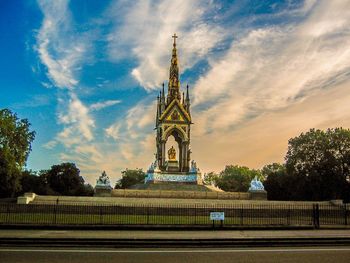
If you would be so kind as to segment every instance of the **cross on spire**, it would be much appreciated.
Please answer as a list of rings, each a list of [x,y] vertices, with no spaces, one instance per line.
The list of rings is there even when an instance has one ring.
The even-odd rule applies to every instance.
[[[176,38],[178,38],[178,37],[175,32],[174,35],[171,37],[174,38],[174,42],[173,44],[175,47],[176,43]]]

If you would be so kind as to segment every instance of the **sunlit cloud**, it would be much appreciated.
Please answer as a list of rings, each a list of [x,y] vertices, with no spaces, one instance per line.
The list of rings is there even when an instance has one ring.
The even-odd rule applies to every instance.
[[[178,46],[181,57],[181,66],[183,71],[191,67],[202,58],[217,44],[225,38],[228,32],[225,31],[218,25],[208,23],[206,16],[207,12],[215,8],[211,1],[191,1],[183,0],[169,1],[162,0],[158,1],[136,1],[124,8],[120,8],[120,3],[117,1],[113,9],[117,22],[117,26],[109,38],[109,52],[111,60],[120,60],[131,54],[137,58],[138,64],[131,72],[132,76],[139,82],[141,86],[148,90],[159,88],[161,83],[167,79],[169,59],[171,53],[170,38],[176,32],[180,37]]]
[[[349,127],[350,111],[348,104],[350,69],[350,1],[304,1],[297,5],[293,3],[275,13],[238,15],[246,3],[236,3],[224,8],[214,1],[113,1],[104,8],[101,18],[89,21],[99,25],[111,25],[103,29],[104,33],[97,36],[94,29],[88,28],[80,32],[69,5],[67,1],[39,2],[44,17],[37,35],[37,53],[51,83],[44,81],[45,85],[57,87],[57,120],[60,130],[53,139],[44,144],[44,148],[54,150],[59,144],[65,149],[59,155],[60,160],[76,162],[88,180],[93,183],[103,169],[114,179],[119,178],[121,169],[138,167],[145,169],[154,158],[155,138],[156,89],[160,89],[162,83],[167,81],[172,45],[171,35],[178,33],[178,52],[182,82],[189,81],[192,104],[192,145],[193,157],[204,172],[223,169],[226,164],[241,164],[256,168],[271,161],[283,161],[288,139],[312,127],[323,128],[338,126]],[[102,95],[109,90],[109,81],[90,71],[89,78],[94,80],[87,85],[81,74],[86,68],[92,69],[96,61],[108,62],[115,68],[121,65],[127,65],[127,69],[120,78],[136,80],[139,86],[134,88],[148,93],[130,101],[126,90],[123,97]],[[120,86],[117,82],[113,88],[118,92]],[[231,22],[226,22],[231,14]]]

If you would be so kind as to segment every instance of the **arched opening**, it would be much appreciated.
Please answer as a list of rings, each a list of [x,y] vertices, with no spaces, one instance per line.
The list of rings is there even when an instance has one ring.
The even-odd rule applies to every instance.
[[[168,152],[171,147],[175,147],[174,148],[176,152],[176,160],[177,160],[181,159],[179,158],[179,154],[180,150],[179,151],[179,146],[178,142],[176,142],[174,135],[170,135],[167,140],[165,149],[166,157],[167,162],[169,158],[168,157]]]
[[[164,134],[164,138],[162,144],[162,158],[161,163],[163,164],[162,169],[171,172],[183,172],[188,170],[188,142],[185,141],[186,136],[182,130],[175,127],[166,132],[166,134]],[[169,160],[169,151],[172,146],[175,150],[175,159]]]

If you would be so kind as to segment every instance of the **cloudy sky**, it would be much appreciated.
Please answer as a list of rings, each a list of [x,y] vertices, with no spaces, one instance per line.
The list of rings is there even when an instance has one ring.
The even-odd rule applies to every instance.
[[[288,139],[312,128],[344,127],[350,129],[350,0],[263,1],[259,0],[216,1],[212,0],[102,1],[75,0],[71,1],[25,1],[1,0],[0,6],[0,108],[8,108],[30,121],[37,134],[27,168],[35,170],[46,169],[61,162],[75,162],[86,180],[93,184],[104,169],[114,182],[120,177],[120,171],[126,168],[147,168],[154,157],[155,148],[154,131],[156,97],[163,82],[167,83],[172,44],[171,34],[177,33],[182,88],[189,84],[192,103],[192,155],[203,172],[220,171],[228,164],[246,165],[251,168],[259,168],[271,162],[282,162],[286,152]]]

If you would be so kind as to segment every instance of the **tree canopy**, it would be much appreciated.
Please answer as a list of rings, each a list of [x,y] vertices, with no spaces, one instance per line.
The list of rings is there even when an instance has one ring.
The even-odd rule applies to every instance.
[[[31,150],[31,144],[35,137],[35,132],[30,130],[30,124],[27,119],[19,119],[16,114],[7,109],[2,109],[0,112],[0,196],[3,197],[13,196],[22,189],[20,182],[22,169],[24,168],[29,154]]]
[[[137,184],[144,183],[145,177],[146,176],[145,171],[144,173],[142,169],[137,169],[133,170],[131,169],[127,169],[123,171],[122,172],[122,178],[116,182],[115,189],[124,189],[128,188],[133,185]]]
[[[42,171],[40,175],[47,184],[48,187],[57,194],[64,195],[75,195],[79,196],[84,195],[93,195],[93,191],[92,186],[84,184],[84,180],[82,176],[80,176],[80,171],[74,163],[63,163],[58,165],[53,165],[50,169],[46,171]]]
[[[320,200],[343,199],[346,201],[350,201],[350,186],[349,182],[350,172],[350,130],[339,128],[329,129],[325,131],[312,129],[307,132],[289,140],[287,153],[285,157],[286,162],[285,166],[279,165],[265,166],[262,171],[266,178],[264,184],[269,198],[283,200]]]
[[[221,189],[225,191],[234,192],[244,192],[248,191],[251,181],[256,175],[259,179],[261,176],[260,172],[257,170],[252,169],[252,170],[247,167],[243,166],[231,165],[227,165],[224,170],[220,172],[219,176],[215,180],[215,185]]]

